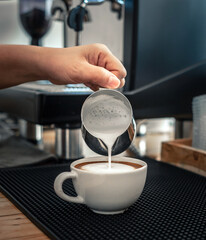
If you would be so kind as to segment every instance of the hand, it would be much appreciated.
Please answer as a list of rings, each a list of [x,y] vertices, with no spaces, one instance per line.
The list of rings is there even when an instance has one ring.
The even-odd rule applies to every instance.
[[[126,70],[118,59],[111,53],[107,47],[102,44],[94,44],[68,48],[52,48],[32,46],[14,45],[0,45],[0,89],[9,87],[28,82],[39,80],[50,80],[52,83],[60,85],[80,83],[83,83],[95,91],[99,89],[99,87],[108,88],[119,88],[123,86],[125,82],[124,78],[126,75]]]
[[[126,71],[121,63],[110,51],[105,45],[101,44],[93,44],[91,45],[87,45],[75,47],[66,48],[62,49],[50,48],[43,48],[42,56],[41,61],[41,67],[47,77],[52,83],[60,85],[63,84],[69,84],[82,83],[89,87],[95,91],[101,87],[114,89],[123,87],[125,81]]]

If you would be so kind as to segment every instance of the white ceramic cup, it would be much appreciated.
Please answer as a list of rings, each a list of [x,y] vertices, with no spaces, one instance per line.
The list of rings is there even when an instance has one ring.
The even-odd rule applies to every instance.
[[[136,163],[141,165],[142,167],[135,169],[132,171],[111,173],[110,171],[97,173],[75,168],[77,164],[85,162],[100,161],[108,161],[108,157],[94,157],[90,158],[87,158],[75,161],[71,165],[71,172],[64,172],[58,175],[54,183],[54,189],[57,195],[64,200],[69,202],[85,204],[93,211],[97,213],[104,214],[115,214],[122,213],[137,200],[140,196],[144,187],[146,178],[147,170],[147,164],[143,161],[137,159],[125,157],[113,157],[111,161],[119,161]],[[62,187],[64,180],[71,178],[76,192],[78,194],[77,197],[72,197],[64,193]]]

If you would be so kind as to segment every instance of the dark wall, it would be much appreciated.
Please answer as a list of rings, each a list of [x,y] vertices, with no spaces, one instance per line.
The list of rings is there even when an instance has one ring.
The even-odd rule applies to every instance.
[[[206,94],[206,0],[126,0],[125,5],[124,51],[124,63],[128,73],[126,80],[125,93],[132,102],[135,118],[176,117],[174,118],[188,119],[192,119],[192,100],[194,96]]]
[[[206,0],[140,0],[134,1],[130,0],[126,0],[125,19],[125,49],[124,60],[128,73],[128,82],[127,89],[129,90],[138,88],[187,67],[206,59]]]

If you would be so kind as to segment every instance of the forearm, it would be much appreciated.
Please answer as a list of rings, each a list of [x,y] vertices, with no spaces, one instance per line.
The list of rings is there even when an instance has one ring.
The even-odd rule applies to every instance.
[[[44,49],[40,47],[31,46],[15,45],[0,45],[0,89],[4,88],[9,87],[31,81],[40,80],[44,78],[44,73],[41,67],[41,53]]]
[[[109,51],[107,47],[101,44],[93,44],[82,46],[74,47],[59,49],[61,48],[51,48],[31,46],[15,45],[0,45],[0,89],[9,87],[32,81],[41,80],[49,80],[54,84],[63,85],[73,83],[71,84],[83,83],[95,91],[99,89],[99,87],[113,88],[122,87],[124,84],[124,78],[126,75],[126,71],[118,59]]]

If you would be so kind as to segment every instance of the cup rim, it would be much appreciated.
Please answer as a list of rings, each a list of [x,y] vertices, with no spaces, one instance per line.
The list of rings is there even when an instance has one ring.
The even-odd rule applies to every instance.
[[[132,171],[116,172],[112,172],[112,173],[108,171],[109,172],[101,172],[95,173],[97,172],[91,172],[83,170],[74,167],[79,163],[81,163],[87,161],[91,162],[94,161],[108,161],[108,157],[106,156],[96,156],[94,157],[90,157],[77,160],[72,163],[70,167],[71,167],[71,170],[76,170],[76,171],[88,174],[101,175],[120,175],[124,174],[140,172],[145,170],[146,168],[147,170],[147,163],[141,160],[136,158],[126,157],[120,157],[116,156],[112,157],[112,160],[124,161],[136,163],[141,165],[142,167],[135,169]]]

